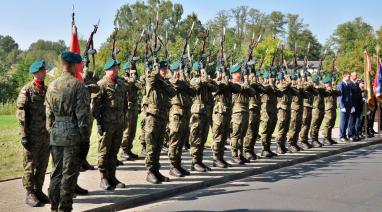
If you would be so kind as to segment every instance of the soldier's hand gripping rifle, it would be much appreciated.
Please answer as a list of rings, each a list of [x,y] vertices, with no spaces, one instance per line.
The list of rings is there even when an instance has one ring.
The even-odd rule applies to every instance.
[[[262,36],[262,34],[261,33],[255,41],[255,39],[254,32],[250,41],[250,42],[248,50],[247,56],[245,59],[243,67],[243,71],[244,71],[243,75],[248,75],[251,73],[252,69],[253,66],[254,68],[255,62],[253,59],[253,50],[256,48],[260,41]]]
[[[134,47],[132,50],[131,55],[129,59],[130,67],[131,70],[136,70],[136,63],[140,58],[141,57],[137,56],[137,49],[139,44],[143,38],[145,31],[144,29],[143,29],[137,41],[135,42]],[[125,73],[127,77],[128,74],[129,73]]]
[[[83,67],[87,70],[89,69],[89,65],[90,61],[89,55],[93,56],[92,57],[93,73],[93,78],[95,74],[95,57],[96,51],[94,48],[94,44],[93,39],[94,33],[95,35],[97,31],[99,26],[100,21],[99,19],[97,24],[93,26],[93,30],[90,35],[88,41],[87,39],[86,47],[83,54]]]
[[[226,76],[229,76],[229,73],[227,73],[227,68],[225,66],[225,62],[224,49],[225,33],[225,28],[224,26],[221,38],[219,54],[218,55],[218,66],[220,66],[220,72],[222,72],[226,73]]]
[[[145,34],[145,39],[144,54],[143,59],[145,71],[146,74],[146,69],[149,68],[150,68],[150,63],[153,61],[150,61],[150,57],[152,56],[151,46],[150,48],[149,42],[150,38],[148,34]]]
[[[206,68],[208,61],[207,62],[209,55],[210,57],[210,52],[205,52],[206,42],[208,38],[209,34],[209,30],[207,29],[206,28],[205,32],[201,46],[201,50],[199,58],[199,60],[201,63],[201,68]]]
[[[181,54],[179,59],[180,69],[184,71],[184,73],[188,73],[188,69],[187,65],[189,63],[184,61],[187,60],[188,60],[187,49],[189,42],[190,39],[192,34],[195,22],[193,22],[191,27],[185,40]]]
[[[159,62],[158,59],[158,55],[160,48],[161,50],[161,45],[158,44],[158,35],[157,33],[159,25],[159,14],[157,10],[156,17],[156,21],[153,33],[154,41],[154,45],[152,51],[154,62],[155,64]]]
[[[116,56],[119,51],[118,47],[117,49],[116,46],[116,39],[118,31],[118,29],[116,26],[114,29],[112,40],[112,44],[110,52],[111,56],[111,58],[115,60],[116,58]]]
[[[259,69],[260,70],[263,66],[267,55],[269,51],[269,49],[267,48],[259,64],[258,70]]]

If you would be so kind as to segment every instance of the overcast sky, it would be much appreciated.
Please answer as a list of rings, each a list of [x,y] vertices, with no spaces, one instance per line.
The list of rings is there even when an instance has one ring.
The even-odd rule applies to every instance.
[[[56,41],[62,39],[68,46],[70,37],[71,13],[73,3],[76,11],[76,20],[80,36],[86,39],[92,29],[92,25],[96,23],[99,17],[101,20],[100,26],[95,38],[95,46],[98,47],[103,43],[113,30],[113,20],[117,9],[122,5],[126,3],[133,3],[136,1],[108,0],[110,1],[94,0],[37,0],[33,1],[29,0],[14,0],[10,1],[3,1],[0,10],[0,35],[11,35],[20,46],[21,49],[27,49],[32,42],[41,39]],[[344,22],[353,20],[355,17],[360,16],[377,30],[382,24],[381,1],[375,0],[175,0],[172,2],[178,2],[183,4],[184,16],[193,12],[197,13],[201,21],[204,23],[215,16],[216,12],[223,9],[228,10],[235,7],[243,5],[258,9],[263,12],[268,13],[272,11],[280,11],[284,13],[294,13],[300,15],[321,43],[325,43],[335,29],[337,25]]]

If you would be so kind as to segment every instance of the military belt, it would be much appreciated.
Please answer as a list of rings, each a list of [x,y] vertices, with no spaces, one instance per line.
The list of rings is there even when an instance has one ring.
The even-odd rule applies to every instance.
[[[57,116],[56,118],[55,116],[55,121],[58,122],[68,122],[71,121],[69,122],[73,121],[73,117],[69,116]]]

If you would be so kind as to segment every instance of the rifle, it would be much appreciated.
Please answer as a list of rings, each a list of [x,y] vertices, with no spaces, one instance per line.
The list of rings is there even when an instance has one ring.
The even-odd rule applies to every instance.
[[[152,51],[153,53],[154,63],[158,63],[158,53],[161,47],[161,45],[158,46],[158,37],[157,33],[159,25],[159,14],[157,10],[156,17],[156,21],[153,34],[154,38],[154,49]]]
[[[265,59],[268,53],[269,49],[267,48],[259,64],[259,69],[261,69],[262,68],[265,61]]]
[[[311,43],[309,42],[305,52],[304,55],[304,69],[307,69],[308,65],[308,55],[310,48]]]
[[[320,58],[319,69],[319,71],[321,71],[323,66],[323,61],[325,60],[327,53],[327,49],[325,48],[323,56]]]
[[[185,40],[183,47],[183,49],[180,56],[179,61],[180,65],[180,69],[184,70],[185,73],[188,73],[188,67],[186,67],[187,62],[185,63],[184,64],[183,60],[188,58],[187,51],[187,47],[190,45],[188,44],[191,37],[194,26],[194,23],[196,22],[193,22],[191,27]]]
[[[331,64],[332,68],[332,73],[331,74],[333,78],[333,82],[335,82],[336,78],[336,73],[337,75],[336,71],[336,67],[335,66],[337,65],[335,65],[337,57],[337,56],[335,53],[332,61],[332,66]]]
[[[220,66],[221,72],[225,72],[227,71],[226,67],[225,66],[224,47],[225,35],[225,28],[224,26],[221,38],[219,54],[218,63]],[[228,77],[228,75],[226,72],[227,75]]]
[[[167,47],[167,45],[169,41],[167,33],[167,32],[166,30],[165,36],[165,40],[163,43],[163,41],[159,36],[158,39],[159,40],[161,44],[164,48],[165,59],[168,61],[169,61],[169,53]]]
[[[150,39],[148,34],[146,34],[145,39],[144,53],[143,62],[144,62],[145,68],[149,68],[150,66],[150,57],[152,56],[151,49],[149,43],[149,39]]]
[[[274,51],[272,56],[271,59],[270,67],[272,68],[274,64],[276,55],[280,48],[280,41],[277,45],[276,50]]]
[[[208,51],[206,54],[205,49],[206,45],[206,41],[209,35],[209,30],[206,29],[205,32],[201,46],[201,50],[199,58],[199,60],[201,63],[201,68],[205,68],[207,64],[207,57],[211,56],[210,55],[210,54]]]
[[[297,69],[298,64],[297,59],[297,45],[295,42],[295,47],[293,55],[293,59],[294,73]]]
[[[243,65],[244,70],[242,71],[246,72],[242,74],[248,75],[252,72],[251,71],[250,65],[255,65],[255,62],[253,60],[253,50],[256,48],[260,41],[262,36],[262,34],[259,35],[257,39],[258,40],[255,40],[254,33],[252,33],[252,38],[251,38],[248,50],[247,57],[244,62],[244,67]]]
[[[96,49],[95,51],[94,46],[93,37],[96,32],[97,32],[100,21],[99,19],[97,23],[97,24],[92,27],[94,27],[93,30],[90,35],[88,41],[87,39],[86,47],[83,54],[83,67],[89,68],[89,64],[90,62],[89,57],[89,53],[92,57],[93,72],[93,76],[94,78],[95,70],[95,59]]]
[[[112,40],[112,44],[110,54],[111,54],[111,58],[115,60],[116,59],[116,55],[119,51],[116,47],[116,37],[118,32],[118,28],[116,26],[114,29]]]
[[[136,70],[136,60],[137,62],[140,58],[141,57],[137,56],[137,51],[138,45],[141,41],[144,35],[145,31],[144,29],[143,29],[137,41],[135,42],[134,47],[131,53],[130,60],[129,58],[130,68],[132,70]],[[127,76],[127,73],[126,74]]]

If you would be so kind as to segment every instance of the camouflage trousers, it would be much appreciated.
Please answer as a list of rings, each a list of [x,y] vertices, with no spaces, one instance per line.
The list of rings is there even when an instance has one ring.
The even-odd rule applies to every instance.
[[[169,128],[168,145],[168,154],[169,160],[172,166],[175,167],[179,167],[181,166],[181,162],[182,150],[185,140],[186,136],[185,132],[188,127],[188,123],[186,120],[186,116],[179,114],[179,112],[170,111],[169,117],[168,130]]]
[[[261,111],[260,125],[259,128],[260,140],[262,144],[263,148],[263,150],[266,150],[270,148],[272,135],[275,129],[276,122],[277,120],[276,113],[274,112],[269,112],[262,110]]]
[[[73,198],[75,194],[74,190],[77,183],[77,179],[79,175],[79,170],[81,165],[80,154],[80,145],[74,145],[70,146],[51,146],[51,151],[53,162],[53,169],[51,175],[51,179],[49,189],[49,197],[51,201],[51,210],[72,211]]]
[[[93,126],[94,118],[91,114],[90,112],[89,119],[89,123],[90,121],[89,126],[89,137],[88,142],[89,140],[89,145],[87,145],[85,150],[84,150],[85,152],[80,155],[82,155],[81,160],[83,162],[87,160],[87,156],[90,148],[90,142],[91,134]]]
[[[298,140],[299,133],[301,129],[302,121],[302,112],[303,114],[302,108],[296,110],[294,109],[291,110],[291,117],[288,131],[287,136],[287,142],[289,145],[294,144],[296,144]]]
[[[324,121],[322,135],[323,133],[324,138],[328,139],[332,139],[332,130],[334,127],[336,119],[336,110],[335,108],[333,109],[325,110],[324,117]]]
[[[244,153],[254,153],[254,147],[258,136],[260,120],[260,110],[258,109],[251,109],[249,110],[248,119],[248,128],[246,134],[244,138]]]
[[[280,108],[278,109],[277,118],[277,123],[275,129],[276,136],[275,138],[276,142],[280,143],[285,144],[287,136],[288,130],[290,123],[291,115],[291,111],[289,110],[285,110]]]
[[[105,126],[105,131],[103,135],[99,140],[98,157],[98,168],[103,178],[108,178],[115,177],[117,157],[121,143],[123,131],[123,128],[122,128],[116,124],[114,125],[109,125],[109,124]]]
[[[311,125],[312,119],[312,108],[310,107],[304,107],[303,112],[302,119],[302,123],[300,135],[300,141],[308,141],[308,137]]]
[[[248,127],[248,112],[239,112],[237,113],[233,113],[231,117],[231,131],[232,129],[230,136],[231,147],[232,157],[238,157],[239,155],[243,155],[243,141],[247,131]]]
[[[167,118],[161,118],[161,117],[146,113],[145,124],[145,132],[146,154],[146,158],[145,162],[147,170],[154,172],[159,170],[160,168],[160,155],[164,140],[165,130],[167,124],[166,122]]]
[[[213,155],[213,160],[223,160],[224,156],[224,147],[230,131],[230,121],[229,123],[230,117],[229,119],[230,114],[228,113],[224,113],[216,112],[213,114],[212,131],[212,137],[213,139],[211,147]]]
[[[126,127],[124,131],[123,132],[121,147],[123,151],[123,152],[127,153],[131,152],[131,151],[133,147],[133,143],[136,133],[137,124],[138,114],[138,110],[128,110],[126,114],[126,119],[125,124],[126,122]]]
[[[187,108],[184,112],[185,119],[186,125],[187,127],[183,130],[185,130],[184,133],[184,138],[185,138],[183,143],[184,145],[187,144],[185,143],[190,144],[189,142],[190,132],[190,119],[191,117],[190,108]]]
[[[146,147],[145,138],[145,130],[146,116],[146,112],[145,108],[147,107],[143,106],[142,109],[140,116],[141,114],[141,123],[140,121],[141,131],[139,136],[139,140],[142,146],[142,147]]]
[[[190,124],[190,135],[189,139],[191,147],[190,150],[191,155],[193,164],[194,163],[198,163],[202,162],[203,158],[203,154],[204,146],[206,142],[208,134],[210,122],[209,124],[209,117],[205,114],[193,113],[192,115],[191,113]]]
[[[324,116],[325,112],[324,109],[322,109],[314,108],[312,111],[312,118],[310,135],[312,139],[318,141],[319,134],[319,130],[321,126]]]
[[[27,191],[33,191],[42,189],[49,160],[49,136],[47,135],[45,136],[37,135],[35,136],[28,136],[30,144],[27,149],[23,148],[23,161],[24,173],[22,178],[22,182],[24,187]]]

